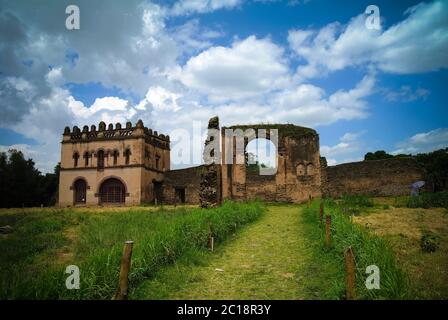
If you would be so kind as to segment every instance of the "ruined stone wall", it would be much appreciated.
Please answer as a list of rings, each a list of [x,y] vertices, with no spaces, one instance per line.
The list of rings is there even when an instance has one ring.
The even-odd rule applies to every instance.
[[[327,181],[323,184],[322,189],[326,196],[335,197],[339,197],[344,194],[357,195],[382,196],[389,196],[408,195],[411,189],[409,185],[419,180],[424,180],[424,169],[412,158],[394,158],[392,159],[355,162],[326,167],[326,173]]]
[[[178,205],[181,201],[176,195],[175,189],[185,189],[185,203],[190,204],[199,204],[200,202],[199,196],[200,192],[201,174],[205,171],[204,166],[200,166],[194,167],[184,169],[172,170],[165,173],[165,177],[162,186],[163,197],[162,202],[165,204],[172,204],[177,203]]]
[[[266,127],[278,130],[277,161],[277,172],[273,175],[262,176],[255,172],[248,171],[245,164],[222,164],[222,197],[240,201],[258,198],[268,201],[276,201],[297,203],[307,201],[309,196],[316,197],[321,196],[321,171],[319,147],[319,136],[314,130],[297,126],[296,125],[255,125],[255,129]],[[223,152],[227,149],[236,151],[230,138],[222,136],[222,148]],[[232,128],[239,128],[246,129],[253,126],[233,126]]]

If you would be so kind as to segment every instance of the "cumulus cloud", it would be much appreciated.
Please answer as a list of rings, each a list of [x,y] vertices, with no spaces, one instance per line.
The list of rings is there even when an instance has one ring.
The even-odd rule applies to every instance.
[[[426,132],[418,133],[414,135],[406,140],[401,142],[397,146],[398,148],[391,153],[394,154],[412,154],[430,152],[439,149],[448,147],[448,128],[440,128]]]
[[[433,71],[448,67],[448,56],[444,53],[448,52],[448,3],[444,1],[435,1],[431,3],[422,3],[405,11],[406,19],[384,30],[372,30],[365,27],[366,16],[360,15],[352,19],[346,26],[337,22],[329,24],[318,30],[306,29],[289,30],[288,39],[289,45],[297,56],[305,60],[306,64],[300,65],[297,69],[297,74],[300,79],[315,77],[319,74],[340,70],[350,66],[368,65],[373,66],[385,72],[402,74],[406,74]]]
[[[338,143],[332,146],[326,146],[324,145],[320,147],[320,151],[321,155],[327,158],[328,165],[335,165],[339,163],[348,162],[358,161],[362,160],[363,156],[365,152],[365,146],[359,138],[367,132],[365,131],[360,131],[358,132],[348,132],[341,136]]]
[[[241,1],[180,1],[169,7],[145,1],[133,0],[112,5],[107,1],[78,1],[81,11],[81,29],[77,31],[66,31],[62,19],[53,19],[65,11],[64,3],[59,2],[36,11],[26,3],[0,0],[0,6],[7,9],[0,12],[0,28],[7,31],[0,34],[0,58],[3,62],[0,77],[0,125],[38,141],[38,146],[19,146],[33,157],[43,171],[50,171],[59,159],[61,135],[65,126],[133,121],[142,118],[147,126],[167,134],[175,129],[184,128],[203,146],[202,133],[192,131],[193,120],[202,122],[202,130],[211,116],[219,115],[222,124],[271,122],[289,122],[312,127],[331,124],[340,120],[362,119],[369,115],[367,99],[374,91],[376,74],[368,72],[353,88],[328,92],[315,84],[299,82],[292,75],[291,62],[283,47],[268,37],[262,38],[252,35],[242,39],[235,38],[229,46],[215,45],[213,41],[224,34],[218,31],[201,26],[198,19],[186,20],[179,25],[166,26],[173,15],[182,16],[238,7]],[[364,50],[362,45],[370,39],[392,39],[381,47],[391,53],[392,44],[408,44],[400,23],[386,30],[366,36],[365,30],[357,30],[359,22],[356,17],[345,27],[336,23],[319,30],[294,30],[289,33],[288,41],[295,52],[308,63],[299,67],[299,74],[311,77],[323,70],[338,70],[351,65],[374,61],[378,67],[389,70],[385,59],[375,60],[377,47],[370,45],[369,60],[363,60]],[[99,96],[90,106],[76,99],[64,85],[68,83],[82,84],[96,81],[106,87],[114,86],[136,98],[132,101],[123,97]],[[323,146],[323,150],[330,156],[329,163],[348,159],[356,154],[355,147],[359,137],[354,133],[346,133],[336,146]],[[413,8],[402,23],[419,22],[423,13],[430,10],[438,22],[439,34],[432,34],[434,40],[445,32],[446,22],[437,18],[446,6],[430,4]],[[440,54],[433,62],[419,61],[416,66],[440,65]],[[443,49],[446,42],[439,40],[426,47]],[[419,35],[424,35],[431,27],[426,24]],[[410,91],[422,97],[425,92]]]
[[[351,120],[364,118],[368,116],[367,105],[365,99],[373,93],[375,82],[375,76],[368,74],[353,89],[347,90],[339,90],[328,96],[323,89],[313,85],[307,84],[298,85],[295,89],[289,89],[284,91],[280,91],[272,100],[271,105],[281,107],[272,109],[274,118],[280,121],[286,122],[291,121],[311,126],[325,125],[330,124],[342,119]]]
[[[257,39],[254,35],[245,39],[235,41],[231,47],[216,46],[204,51],[198,55],[191,58],[179,72],[176,76],[185,86],[195,89],[208,96],[213,101],[223,101],[231,99],[239,99],[251,97],[283,87],[288,83],[288,65],[283,56],[283,48],[274,44],[269,38]]]
[[[181,0],[176,2],[170,10],[170,14],[175,16],[178,15],[187,15],[195,13],[205,13],[221,9],[228,9],[233,8],[237,6],[241,3],[241,0]]]

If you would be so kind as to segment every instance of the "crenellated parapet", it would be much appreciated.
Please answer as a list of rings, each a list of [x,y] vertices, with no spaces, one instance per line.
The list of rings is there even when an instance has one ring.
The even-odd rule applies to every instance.
[[[72,130],[67,126],[64,130],[62,143],[75,143],[95,141],[133,139],[144,138],[145,142],[160,148],[169,150],[170,139],[168,135],[158,134],[158,132],[144,126],[143,121],[142,120],[138,120],[134,127],[131,122],[126,122],[125,127],[120,123],[116,123],[115,126],[111,123],[108,125],[102,121],[98,124],[98,130],[95,125],[91,125],[89,130],[89,126],[85,125],[82,130],[77,126],[73,126]]]

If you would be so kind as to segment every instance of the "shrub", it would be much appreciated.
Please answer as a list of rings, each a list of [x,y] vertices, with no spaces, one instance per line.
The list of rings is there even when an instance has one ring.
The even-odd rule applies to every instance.
[[[370,198],[366,196],[362,195],[343,195],[341,199],[341,204],[344,206],[361,208],[372,207],[374,206],[373,200]]]
[[[420,241],[420,245],[423,252],[432,253],[430,252],[435,252],[438,247],[439,244],[437,235],[430,231],[423,231],[423,233]]]

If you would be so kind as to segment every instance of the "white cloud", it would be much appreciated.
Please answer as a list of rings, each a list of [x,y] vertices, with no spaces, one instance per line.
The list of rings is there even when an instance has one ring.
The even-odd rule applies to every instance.
[[[307,63],[298,67],[297,72],[299,78],[303,79],[317,76],[318,74],[340,70],[350,66],[371,65],[385,72],[404,74],[432,71],[448,67],[448,19],[448,3],[444,1],[435,1],[431,3],[423,3],[406,11],[407,17],[402,21],[390,27],[386,30],[370,30],[365,27],[365,15],[360,15],[352,19],[348,25],[344,26],[339,23],[332,23],[318,30],[290,30],[288,40],[291,48],[298,56],[304,59]]]
[[[368,116],[367,107],[367,103],[364,99],[373,93],[375,78],[373,75],[366,75],[352,90],[339,90],[327,97],[323,89],[309,84],[304,84],[300,85],[294,89],[288,89],[277,93],[270,103],[273,108],[272,112],[277,120],[283,122],[292,122],[310,126],[327,125],[343,119],[347,120],[360,119],[364,118]]]
[[[175,112],[181,109],[177,102],[181,95],[172,92],[160,86],[152,87],[148,90],[145,98],[136,106],[136,109],[142,110],[146,110],[148,107],[149,102],[154,109],[154,110],[159,111],[170,111]]]
[[[170,12],[171,15],[187,15],[195,13],[205,13],[221,9],[228,9],[233,8],[237,6],[241,3],[241,0],[180,0],[175,3],[171,9]]]
[[[268,38],[258,39],[253,35],[243,40],[234,42],[230,48],[220,46],[211,48],[190,59],[176,77],[187,87],[198,90],[203,94],[207,94],[211,101],[223,101],[231,99],[239,99],[251,97],[284,87],[288,82],[288,67],[283,55],[283,49],[272,42]]]
[[[340,137],[340,142],[333,146],[326,146],[324,145],[320,147],[320,151],[321,155],[327,158],[328,165],[335,165],[339,163],[358,161],[362,160],[363,155],[366,151],[366,146],[359,138],[367,132],[365,131],[361,131],[357,132],[348,132]]]
[[[394,91],[386,88],[382,90],[385,97],[388,101],[395,102],[412,102],[418,100],[426,100],[430,93],[428,89],[418,87],[414,90],[411,86],[405,85],[407,86],[401,86],[398,91]]]
[[[401,142],[397,146],[398,148],[391,153],[394,154],[412,154],[430,152],[439,149],[448,147],[448,128],[437,128],[439,129],[432,130],[428,132],[418,133],[406,140]]]

